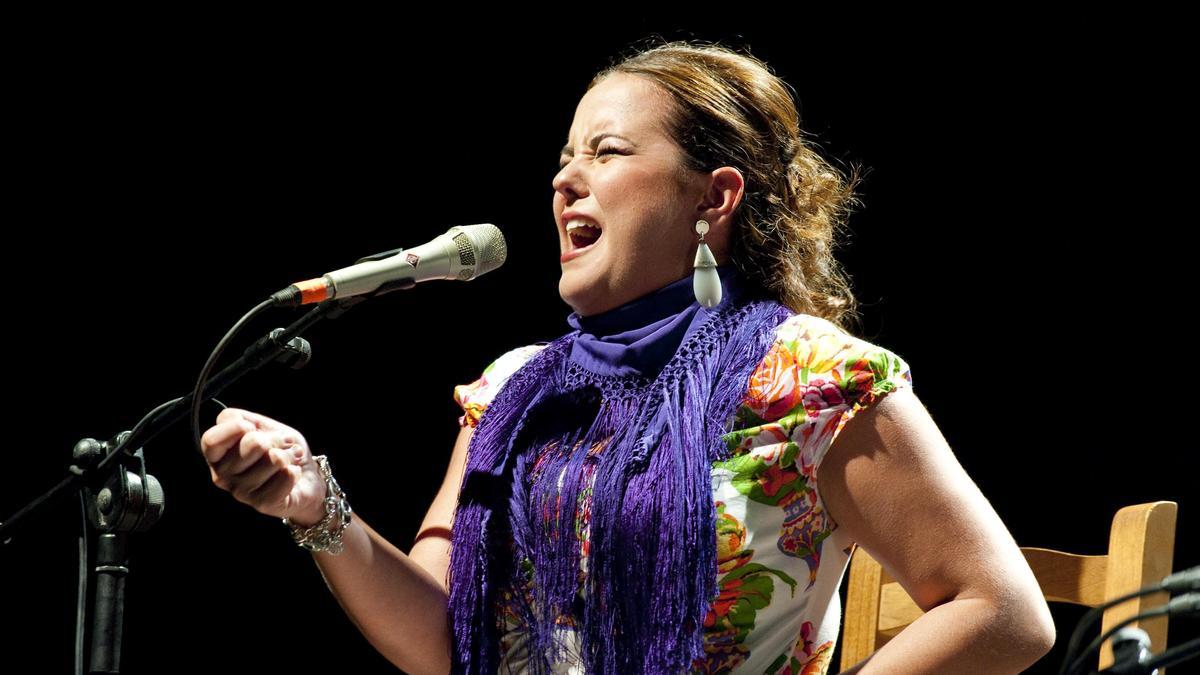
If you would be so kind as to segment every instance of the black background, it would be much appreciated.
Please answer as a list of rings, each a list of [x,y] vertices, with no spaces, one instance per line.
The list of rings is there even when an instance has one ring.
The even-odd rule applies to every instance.
[[[188,390],[216,341],[247,309],[286,284],[342,267],[369,253],[426,242],[455,224],[491,222],[503,228],[510,250],[504,268],[468,283],[436,282],[374,300],[309,333],[316,357],[304,371],[262,370],[220,398],[297,425],[317,452],[329,453],[357,512],[406,551],[444,472],[457,430],[453,389],[509,348],[557,336],[566,330],[550,182],[577,103],[591,75],[631,42],[654,35],[746,45],[796,89],[804,124],[830,159],[867,168],[860,210],[840,254],[862,303],[863,337],[898,352],[912,365],[914,386],[963,464],[1021,544],[1103,554],[1111,515],[1122,505],[1163,499],[1180,503],[1174,569],[1197,564],[1192,393],[1195,364],[1185,324],[1192,309],[1190,248],[1193,140],[1180,51],[1162,26],[1128,19],[1092,30],[995,18],[935,29],[920,22],[878,38],[845,21],[803,16],[687,24],[598,16],[581,8],[524,21],[483,16],[437,23],[361,17],[50,17],[18,26],[6,95],[7,416],[10,433],[0,518],[5,518],[64,476],[74,441],[127,430],[154,405]],[[147,447],[148,464],[167,490],[167,511],[156,529],[136,538],[128,587],[124,672],[395,671],[359,634],[326,590],[317,569],[276,520],[255,514],[212,484],[182,424]],[[43,511],[0,552],[0,603],[7,619],[0,646],[5,672],[68,672],[72,662],[78,503],[67,500]],[[1054,672],[1080,609],[1055,605],[1060,645],[1030,672]],[[293,319],[280,310],[250,325],[239,344]],[[1176,622],[1171,643],[1195,634],[1195,623]]]

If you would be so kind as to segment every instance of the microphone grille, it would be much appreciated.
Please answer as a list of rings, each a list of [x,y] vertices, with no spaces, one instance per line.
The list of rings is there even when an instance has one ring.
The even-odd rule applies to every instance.
[[[506,241],[500,229],[491,223],[457,226],[450,229],[459,231],[451,236],[459,251],[461,263],[464,267],[460,280],[468,280],[494,270],[504,264],[507,254]]]

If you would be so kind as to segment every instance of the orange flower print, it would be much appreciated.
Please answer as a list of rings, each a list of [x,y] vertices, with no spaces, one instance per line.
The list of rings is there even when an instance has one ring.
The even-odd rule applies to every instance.
[[[798,385],[796,363],[792,352],[777,340],[752,376],[748,390],[742,403],[765,421],[774,421],[784,416],[796,406],[800,399],[800,389]]]
[[[800,636],[789,654],[783,654],[770,665],[766,672],[778,675],[824,675],[828,670],[831,661],[834,645],[834,641],[827,641],[819,646],[814,646],[815,630],[811,622],[807,621],[802,624]]]
[[[775,497],[783,486],[793,481],[799,477],[799,473],[791,468],[782,466],[779,462],[771,465],[757,478],[764,495],[771,497]]]
[[[802,381],[807,381],[807,373],[823,374],[834,372],[843,362],[854,345],[854,338],[838,329],[830,322],[810,317],[801,330],[800,334],[792,345],[797,370],[803,374]]]
[[[705,660],[694,660],[692,672],[713,675],[729,673],[746,661],[751,652],[744,642],[755,627],[757,612],[770,604],[777,583],[771,578],[772,574],[794,591],[797,582],[781,570],[774,569],[752,562],[753,550],[744,548],[746,544],[746,525],[731,514],[726,513],[726,502],[717,499],[717,546],[719,574],[718,595],[711,603],[704,622]]]
[[[704,624],[705,628],[712,628],[718,621],[727,618],[731,609],[737,602],[741,594],[742,580],[734,579],[722,585],[717,599],[712,602],[710,611],[706,617]]]
[[[732,515],[725,513],[726,502],[718,500],[715,504],[717,511],[717,523],[716,527],[717,539],[717,560],[719,573],[725,574],[748,561],[753,552],[742,549],[746,539],[746,530],[744,524]]]
[[[484,392],[487,383],[486,376],[482,376],[473,382],[456,386],[453,390],[453,397],[456,403],[464,410],[464,414],[457,419],[460,427],[475,427],[481,415],[486,407],[486,403],[477,402],[478,399],[484,398]]]

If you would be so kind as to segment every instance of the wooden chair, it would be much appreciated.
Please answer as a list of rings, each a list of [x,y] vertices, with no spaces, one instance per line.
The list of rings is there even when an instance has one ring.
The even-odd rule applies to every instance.
[[[1094,607],[1104,602],[1159,580],[1172,572],[1177,503],[1169,500],[1122,507],[1113,517],[1107,555],[1079,555],[1036,547],[1021,547],[1047,601],[1067,602]],[[850,566],[842,641],[841,669],[845,670],[866,658],[924,613],[903,589],[862,547],[855,547]],[[1101,631],[1106,631],[1123,619],[1164,603],[1170,597],[1165,592],[1149,595],[1114,606],[1104,612]],[[1146,631],[1152,642],[1152,649],[1156,654],[1166,647],[1168,621],[1166,616],[1131,624]],[[1106,642],[1100,654],[1099,669],[1107,668],[1113,661],[1111,649]],[[1075,627],[1059,627],[1057,639],[1066,641]],[[1088,634],[1085,644],[1095,637],[1095,631]]]

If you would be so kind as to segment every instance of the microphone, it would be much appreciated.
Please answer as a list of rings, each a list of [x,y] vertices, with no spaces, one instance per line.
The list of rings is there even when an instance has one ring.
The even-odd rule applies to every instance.
[[[376,295],[414,287],[419,282],[440,279],[468,281],[499,267],[505,262],[507,254],[506,242],[500,229],[492,223],[453,226],[428,243],[409,249],[394,249],[362,258],[353,265],[330,272],[320,277],[295,283],[271,296],[273,306],[296,306],[321,302],[330,299],[366,294]]]

